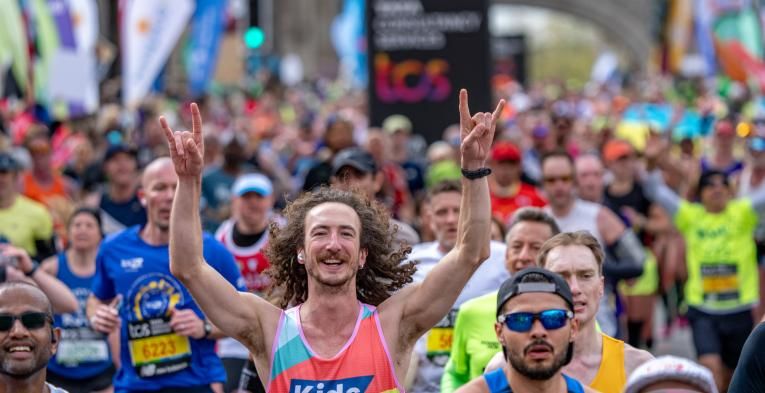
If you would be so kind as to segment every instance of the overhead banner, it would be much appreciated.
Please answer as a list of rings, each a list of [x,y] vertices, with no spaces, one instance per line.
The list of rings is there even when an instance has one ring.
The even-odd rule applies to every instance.
[[[197,97],[205,93],[212,78],[217,61],[219,48],[225,20],[225,13],[227,0],[197,0],[196,10],[194,13],[190,35],[188,57],[186,61],[189,89],[192,96]]]
[[[369,98],[372,126],[380,126],[385,118],[394,114],[406,115],[413,124],[414,132],[423,135],[429,143],[440,139],[445,128],[458,122],[458,93],[461,88],[468,88],[471,109],[478,111],[492,111],[490,84],[491,66],[489,58],[488,0],[371,0],[367,9],[367,39],[369,54]]]
[[[24,28],[21,10],[17,1],[0,1],[0,70],[3,70],[3,64],[10,63],[13,76],[17,86],[26,91],[28,79],[29,54],[27,38],[27,34]],[[0,74],[0,79],[4,76]]]
[[[187,25],[194,10],[194,0],[126,0],[123,4],[122,12],[121,35],[123,82],[122,94],[123,103],[130,106],[135,106],[146,96],[161,70],[166,63],[182,32]]]

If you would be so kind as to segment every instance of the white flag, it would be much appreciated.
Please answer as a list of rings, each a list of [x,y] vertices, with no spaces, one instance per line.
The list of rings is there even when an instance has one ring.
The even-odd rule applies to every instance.
[[[123,101],[126,105],[136,105],[145,97],[175,46],[180,36],[187,24],[194,10],[194,0],[130,0],[125,3],[123,11],[122,27]]]
[[[89,52],[93,51],[97,42],[99,33],[99,18],[96,0],[66,0],[72,22],[73,33],[75,37],[76,47],[78,52]]]

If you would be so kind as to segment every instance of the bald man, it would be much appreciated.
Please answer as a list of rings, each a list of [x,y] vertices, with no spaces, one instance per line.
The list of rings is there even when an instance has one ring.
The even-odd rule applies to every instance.
[[[178,392],[213,392],[211,384],[225,382],[225,371],[214,350],[215,340],[223,336],[206,318],[185,287],[170,273],[168,244],[170,212],[178,180],[170,158],[159,158],[148,165],[143,174],[139,198],[147,213],[147,225],[128,228],[102,243],[96,262],[97,268],[87,312],[93,329],[108,334],[120,327],[120,352],[122,369],[116,376],[114,382],[115,392],[154,391],[165,393]],[[228,281],[240,290],[245,290],[244,282],[231,254],[209,234],[205,234],[203,241],[204,258]]]
[[[46,367],[50,359],[56,352],[61,330],[53,327],[52,310],[51,304],[45,294],[38,288],[30,284],[21,282],[7,282],[0,285],[0,393],[22,392],[27,393],[65,393],[67,392],[46,383]]]

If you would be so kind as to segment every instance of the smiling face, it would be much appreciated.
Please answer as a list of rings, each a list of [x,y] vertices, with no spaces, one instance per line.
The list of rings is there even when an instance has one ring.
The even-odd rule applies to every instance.
[[[580,245],[556,246],[551,249],[542,263],[542,267],[559,274],[565,279],[571,289],[573,295],[575,318],[583,325],[593,320],[598,310],[600,300],[604,293],[604,281],[597,261],[593,253],[588,247]]]
[[[575,320],[570,320],[561,328],[547,330],[539,319],[532,323],[531,329],[526,332],[517,332],[510,329],[503,323],[496,322],[495,327],[498,339],[505,350],[508,363],[517,371],[528,378],[535,380],[546,380],[551,378],[565,365],[570,343],[574,341],[578,325]],[[539,313],[543,311],[555,309],[568,310],[567,304],[560,296],[550,293],[524,293],[516,296],[507,301],[503,307],[501,314],[505,315],[520,312]]]
[[[311,287],[317,285],[328,287],[343,287],[354,283],[358,269],[363,267],[366,257],[366,250],[360,249],[361,227],[360,219],[354,210],[350,206],[340,203],[331,202],[321,204],[311,209],[305,217],[305,235],[304,242],[306,246],[301,263],[304,263],[309,279],[309,293],[311,293]]]
[[[35,329],[28,329],[19,320],[15,320],[9,331],[0,331],[0,374],[15,379],[26,379],[45,369],[50,359],[56,351],[57,345],[51,338],[51,334],[56,334],[57,338],[61,331],[51,329],[51,322],[47,321],[42,327]],[[34,287],[19,286],[4,287],[0,292],[0,315],[13,315],[17,316],[29,312],[49,312],[49,306],[44,294]]]

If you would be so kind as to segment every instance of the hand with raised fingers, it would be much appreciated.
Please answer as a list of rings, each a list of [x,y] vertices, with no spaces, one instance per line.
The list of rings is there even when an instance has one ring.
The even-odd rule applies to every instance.
[[[463,169],[474,170],[484,167],[489,154],[494,137],[497,122],[505,105],[505,101],[501,99],[493,113],[481,112],[471,115],[468,105],[468,92],[464,89],[460,89],[459,97],[461,156],[461,164]]]
[[[164,131],[176,172],[179,177],[185,176],[192,177],[201,175],[204,164],[203,158],[204,154],[204,143],[202,135],[202,121],[200,112],[196,103],[191,103],[192,125],[192,131],[173,131],[168,124],[164,116],[159,118],[160,125]]]

